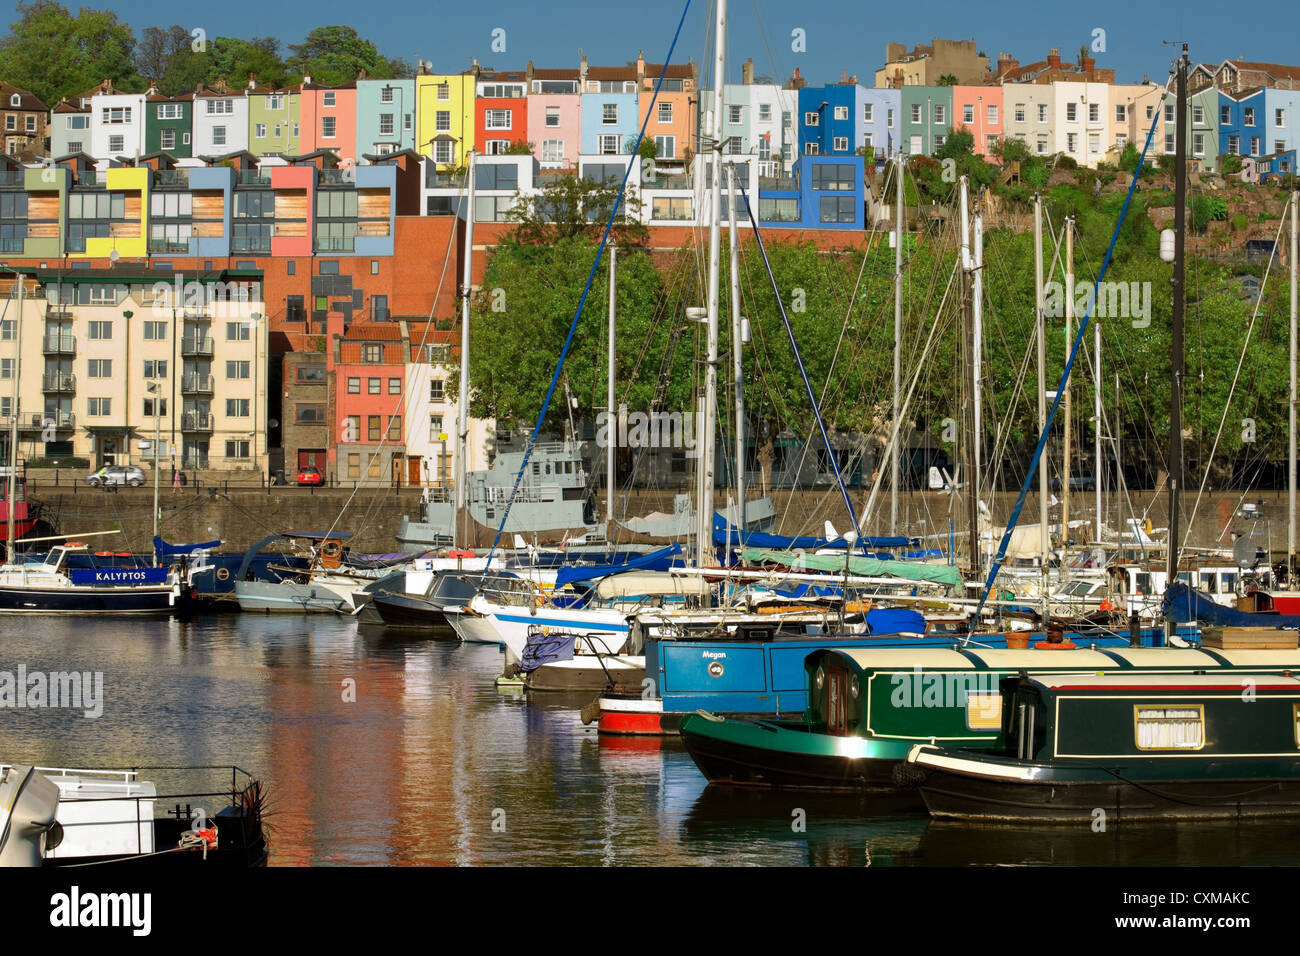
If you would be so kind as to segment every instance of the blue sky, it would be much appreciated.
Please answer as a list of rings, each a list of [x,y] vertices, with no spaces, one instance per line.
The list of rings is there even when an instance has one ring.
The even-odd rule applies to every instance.
[[[911,45],[939,36],[954,39],[973,38],[991,58],[1006,50],[1025,64],[1044,57],[1048,47],[1060,47],[1063,58],[1073,59],[1080,45],[1093,42],[1093,30],[1104,29],[1106,51],[1097,55],[1099,65],[1115,68],[1119,82],[1163,79],[1175,52],[1163,40],[1189,41],[1193,62],[1240,58],[1285,63],[1299,61],[1300,11],[1281,3],[1243,16],[1248,8],[1196,0],[1179,4],[1102,0],[1071,4],[1018,0],[995,5],[964,0],[927,0],[911,3],[866,4],[861,0],[816,0],[812,2],[730,0],[729,79],[739,79],[739,63],[752,55],[757,73],[785,79],[796,66],[814,84],[837,81],[845,68],[866,84],[883,61],[885,44],[893,39]],[[499,0],[495,3],[393,0],[361,5],[354,0],[281,0],[225,0],[189,14],[184,5],[160,5],[154,0],[64,0],[67,6],[111,7],[136,30],[177,21],[188,28],[203,27],[210,36],[279,36],[285,51],[315,25],[352,24],[387,55],[431,61],[437,70],[460,71],[476,56],[481,64],[498,68],[569,65],[584,51],[593,64],[623,64],[643,49],[648,60],[659,61],[666,52],[682,8],[678,0],[556,0],[552,3]],[[708,0],[693,0],[674,60],[711,61],[705,33],[712,16]],[[807,52],[793,53],[791,32],[806,30]],[[504,30],[505,53],[492,51],[493,30]],[[5,24],[16,19],[11,6]]]

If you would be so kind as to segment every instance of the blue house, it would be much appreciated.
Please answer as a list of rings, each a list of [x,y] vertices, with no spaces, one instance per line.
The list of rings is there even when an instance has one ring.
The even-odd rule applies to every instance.
[[[795,161],[790,177],[780,182],[781,188],[760,189],[758,216],[761,226],[784,228],[864,230],[864,158],[859,156],[831,157],[812,155],[804,155]]]
[[[1267,135],[1266,124],[1265,91],[1261,88],[1238,93],[1231,93],[1220,90],[1218,99],[1219,121],[1218,151],[1220,155],[1231,154],[1244,157],[1249,156],[1260,157],[1272,151],[1266,139]]]
[[[802,156],[816,155],[853,156],[859,144],[857,140],[856,84],[835,84],[822,87],[799,89],[798,109],[799,149]]]

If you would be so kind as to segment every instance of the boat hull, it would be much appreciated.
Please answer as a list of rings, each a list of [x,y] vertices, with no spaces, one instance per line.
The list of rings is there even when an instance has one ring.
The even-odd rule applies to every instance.
[[[1106,820],[1211,819],[1300,815],[1300,778],[1243,778],[1239,776],[1183,779],[1129,779],[1121,768],[1066,768],[1037,766],[1032,779],[1011,779],[1003,774],[1018,769],[1017,762],[991,759],[967,759],[947,754],[931,755],[914,767],[925,776],[918,789],[932,816],[951,819],[1091,825],[1104,810]]]
[[[610,686],[611,682],[616,686],[639,686],[645,675],[644,663],[642,658],[626,659],[615,657],[603,657],[599,660],[593,655],[584,654],[565,661],[547,663],[530,672],[525,679],[525,688],[530,691],[555,692],[584,691],[600,691]]]
[[[680,731],[686,749],[709,782],[772,788],[820,789],[840,791],[896,789],[892,769],[906,757],[907,745],[850,737],[835,737],[796,729],[799,725],[767,720],[721,720],[701,714],[683,716]]]
[[[451,626],[442,607],[420,598],[402,595],[378,594],[371,597],[368,605],[376,614],[382,624],[388,627],[427,630],[451,631]]]
[[[0,613],[21,613],[32,614],[73,612],[103,614],[170,615],[176,607],[176,592],[171,586],[152,588],[112,588],[84,587],[46,588],[13,586],[0,588]]]
[[[323,613],[344,614],[353,611],[350,602],[327,588],[312,585],[289,582],[240,581],[235,584],[235,592],[241,611],[272,613]]]

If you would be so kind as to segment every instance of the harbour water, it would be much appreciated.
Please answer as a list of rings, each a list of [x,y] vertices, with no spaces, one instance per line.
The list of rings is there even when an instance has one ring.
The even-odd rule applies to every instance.
[[[0,761],[71,767],[109,767],[237,764],[261,779],[268,789],[271,865],[937,865],[1058,863],[1092,865],[1294,865],[1300,862],[1293,822],[1149,826],[1009,829],[932,823],[911,798],[709,789],[678,741],[600,738],[580,721],[577,710],[589,698],[532,698],[493,688],[502,660],[496,648],[424,640],[360,628],[351,619],[220,615],[193,621],[36,618],[0,620],[0,673],[102,672],[102,715],[91,718],[79,708],[0,708]]]

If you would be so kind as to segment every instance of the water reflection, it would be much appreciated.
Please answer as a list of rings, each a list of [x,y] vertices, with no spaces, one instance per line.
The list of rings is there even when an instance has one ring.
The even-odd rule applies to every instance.
[[[408,632],[360,630],[351,619],[225,615],[188,622],[97,619],[0,619],[0,671],[98,670],[104,674],[104,715],[92,721],[73,710],[0,709],[0,760],[78,767],[178,764],[237,764],[259,775],[268,788],[273,865],[721,864],[914,865],[1019,864],[1223,864],[1296,862],[1285,824],[1203,824],[1161,828],[1114,827],[1107,834],[1045,828],[1016,830],[933,824],[910,795],[837,796],[707,788],[677,739],[598,738],[593,727],[582,725],[578,711],[590,696],[525,695],[492,686],[502,660],[496,647],[419,640]]]

